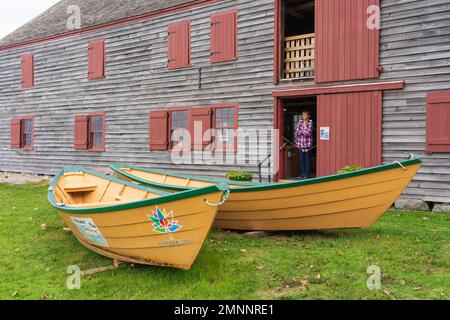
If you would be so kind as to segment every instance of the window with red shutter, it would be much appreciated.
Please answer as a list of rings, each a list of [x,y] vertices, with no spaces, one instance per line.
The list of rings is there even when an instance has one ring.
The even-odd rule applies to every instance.
[[[163,151],[168,150],[169,145],[168,138],[168,121],[169,115],[168,111],[151,111],[150,114],[150,151]]]
[[[232,11],[230,12],[220,13],[211,16],[211,62],[214,63],[228,61],[237,59],[237,11]]]
[[[26,54],[21,57],[22,77],[22,88],[32,88],[34,85],[34,58],[33,54]]]
[[[172,70],[173,69],[184,68],[190,66],[190,49],[191,40],[190,42],[191,32],[191,25],[190,21],[178,22],[180,23],[170,24],[168,27],[168,68]]]
[[[431,153],[444,152],[450,152],[450,91],[446,92],[432,92],[427,95],[427,118],[426,125],[427,143],[426,150]]]
[[[88,49],[88,79],[91,80],[101,79],[105,77],[105,40],[95,40],[89,42]]]
[[[105,113],[95,113],[87,115],[81,115],[75,116],[74,144],[75,150],[83,150],[98,151],[102,152],[105,151],[105,145],[106,121]]]
[[[34,117],[23,117],[21,118],[16,118],[11,120],[11,149],[17,149],[32,150],[34,142]]]
[[[208,107],[209,108],[196,108],[191,110],[191,119],[190,128],[193,150],[200,150],[204,149],[211,144],[211,132],[210,132],[212,121],[212,109]]]
[[[88,148],[88,115],[79,115],[75,117],[75,128],[74,145],[76,150],[87,150]]]
[[[370,18],[374,14],[369,12],[370,7],[380,7],[380,0],[347,0],[343,1],[315,0],[315,67],[315,82],[323,82],[377,78],[379,74],[379,53],[380,37],[378,27],[370,25]]]

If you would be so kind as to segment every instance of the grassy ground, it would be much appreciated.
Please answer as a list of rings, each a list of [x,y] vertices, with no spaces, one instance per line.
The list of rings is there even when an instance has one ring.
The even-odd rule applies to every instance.
[[[63,231],[64,223],[46,201],[46,186],[34,184],[17,186],[0,185],[0,299],[106,299],[450,299],[450,214],[412,213],[389,212],[372,229],[317,232],[277,233],[267,238],[253,239],[245,238],[239,233],[220,231],[212,232],[192,270],[182,271],[164,268],[122,265],[117,269],[82,278],[81,290],[68,290],[66,286],[67,268],[71,265],[77,265],[83,270],[109,265],[111,261],[89,251],[80,245],[71,234]],[[381,290],[371,290],[367,288],[367,268],[372,265],[380,266],[382,274]]]

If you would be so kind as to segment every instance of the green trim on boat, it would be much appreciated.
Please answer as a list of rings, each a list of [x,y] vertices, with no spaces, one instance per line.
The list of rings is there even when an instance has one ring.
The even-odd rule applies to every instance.
[[[289,182],[277,183],[257,183],[245,184],[249,187],[232,187],[229,189],[233,192],[251,192],[260,191],[281,189],[332,181],[350,178],[364,175],[388,170],[401,167],[407,167],[413,165],[423,163],[422,159],[413,159],[397,163],[397,162],[391,164],[378,166],[353,172],[345,173],[322,177],[312,179]],[[129,168],[154,173],[177,177],[188,178],[202,181],[213,181],[210,179],[205,179],[197,177],[192,177],[156,170],[124,165],[111,165],[110,168],[116,172],[135,181],[148,186],[160,188],[168,190],[191,190],[196,188],[182,187],[151,182],[140,178],[121,170],[121,168]],[[228,182],[220,180],[214,180],[220,183],[227,183],[235,185],[235,182]]]
[[[186,187],[171,185],[163,184],[142,179],[126,172],[121,170],[121,168],[127,168],[134,169],[145,172],[172,176],[178,178],[196,180],[200,181],[204,181],[218,184],[223,183],[230,185],[237,186],[249,187],[254,186],[266,185],[269,183],[261,183],[247,182],[235,181],[223,180],[208,178],[201,178],[193,176],[181,174],[171,173],[166,172],[158,170],[120,164],[113,164],[109,166],[115,172],[141,184],[157,188],[174,191],[182,191],[196,189],[195,187]],[[231,189],[236,190],[234,187]]]
[[[123,180],[116,177],[104,175],[104,174],[81,168],[63,168],[57,172],[50,185],[48,191],[48,199],[52,206],[61,211],[74,214],[90,214],[120,211],[154,205],[191,198],[196,196],[205,195],[221,191],[225,191],[229,189],[227,184],[222,183],[202,188],[176,193],[172,193],[165,191],[147,187]],[[83,172],[138,189],[161,195],[160,197],[144,200],[142,200],[101,207],[91,208],[76,208],[60,204],[55,199],[53,191],[59,180],[62,175],[69,172]]]

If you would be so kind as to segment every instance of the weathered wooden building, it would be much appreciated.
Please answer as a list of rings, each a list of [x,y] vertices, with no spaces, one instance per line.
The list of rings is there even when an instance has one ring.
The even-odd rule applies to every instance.
[[[234,129],[280,129],[280,146],[272,157],[272,163],[279,161],[279,178],[297,175],[296,156],[287,140],[292,141],[294,125],[303,109],[309,109],[316,124],[315,174],[320,176],[334,173],[346,165],[371,166],[407,158],[411,153],[424,159],[423,168],[403,195],[404,199],[443,203],[450,201],[450,2],[445,0],[166,0],[64,0],[0,41],[0,170],[48,174],[63,166],[105,166],[113,162],[122,162],[213,176],[223,177],[226,170],[236,167],[257,173],[255,162],[247,161],[234,165],[210,164],[173,164],[170,150],[177,142],[170,137],[176,127],[191,130],[195,121],[221,132],[224,137],[215,141],[216,152],[233,153],[246,146],[246,142],[232,136]],[[79,11],[81,24],[75,28]]]

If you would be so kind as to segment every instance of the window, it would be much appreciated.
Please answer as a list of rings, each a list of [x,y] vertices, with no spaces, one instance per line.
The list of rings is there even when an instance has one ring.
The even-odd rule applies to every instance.
[[[171,69],[185,68],[190,66],[190,49],[191,25],[190,21],[185,21],[180,23],[170,24],[168,28],[168,67],[171,71]]]
[[[214,63],[228,61],[237,59],[237,11],[233,11],[229,12],[221,13],[211,16],[211,62]]]
[[[31,150],[33,149],[34,139],[33,135],[34,133],[34,121],[33,117],[24,117],[22,118],[16,118],[11,120],[11,145],[12,149],[18,149]]]
[[[238,108],[237,104],[226,104],[209,107],[199,108],[174,108],[167,110],[150,112],[150,151],[165,151],[173,148],[179,145],[182,141],[185,143],[184,147],[192,147],[192,150],[204,150],[210,145],[214,146],[212,151],[225,152],[235,152],[237,149],[237,142],[236,131],[238,127],[238,116],[237,112]],[[190,133],[190,139],[180,135],[172,134],[178,129],[183,129]]]
[[[105,113],[95,113],[88,115],[80,115],[75,117],[75,149],[80,150],[105,151]]]
[[[105,134],[104,125],[104,115],[91,115],[89,118],[89,126],[90,134],[89,145],[90,149],[103,149],[104,147],[104,132]]]
[[[21,57],[22,77],[22,88],[32,88],[34,85],[34,58],[33,54],[26,54]]]
[[[444,152],[450,152],[450,91],[446,92],[432,92],[427,95],[427,110],[426,112],[427,116],[426,127],[427,143],[426,150],[431,153]]]
[[[97,40],[93,41],[90,41],[88,47],[88,80],[94,80],[101,79],[105,77],[105,40]]]
[[[233,105],[223,105],[219,106],[214,106],[214,116],[215,142],[215,151],[235,151],[237,142],[236,131],[238,127],[237,118],[237,106]]]
[[[180,131],[176,132],[177,130],[184,129],[184,133],[189,131],[189,109],[172,109],[170,112],[170,132],[171,148],[175,147],[180,143],[185,143],[191,140],[186,137],[181,135],[183,132]],[[187,145],[183,146],[187,148]]]

